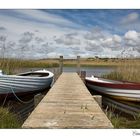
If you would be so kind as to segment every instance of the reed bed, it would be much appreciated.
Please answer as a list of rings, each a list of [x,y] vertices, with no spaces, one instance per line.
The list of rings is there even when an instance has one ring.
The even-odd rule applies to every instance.
[[[99,67],[97,66],[102,67],[102,66],[105,67],[112,67],[112,66],[116,67],[120,66],[125,63],[130,64],[128,63],[132,64],[134,60],[136,63],[140,63],[140,59],[129,59],[113,58],[81,58],[80,60],[80,64],[81,66],[90,67],[97,67],[95,66]],[[64,66],[73,67],[73,66],[77,66],[77,60],[75,59],[63,59],[63,62]],[[59,58],[57,59],[46,59],[38,60],[38,62],[47,63],[59,63]]]
[[[92,59],[82,59],[81,57],[80,61],[80,65],[86,67],[99,67],[97,66],[104,67],[116,66],[120,65],[120,61],[124,61],[122,60],[114,59],[116,60],[112,59],[104,59],[106,58],[102,59],[104,58],[100,59],[94,59],[96,58]],[[65,61],[64,59],[64,66],[76,66],[77,65],[77,61],[72,59],[68,60],[70,59],[66,59]]]
[[[125,129],[123,128],[127,129],[125,128],[133,129],[140,128],[140,114],[138,114],[134,116],[127,115],[127,117],[126,117],[123,115],[115,113],[116,109],[116,107],[112,105],[112,107],[108,108],[110,109],[105,110],[105,113],[107,116],[111,121],[114,127],[114,128]]]
[[[0,69],[1,69],[7,74],[12,74],[16,69],[27,68],[48,68],[53,67],[57,67],[60,65],[56,62],[51,63],[53,62],[42,62],[35,60],[27,60],[11,59],[0,59]]]
[[[108,74],[101,76],[104,78],[115,80],[126,81],[134,82],[138,82],[139,84],[140,80],[140,60],[135,60],[136,59],[132,60],[126,60],[120,63],[120,64],[115,71]],[[140,128],[140,114],[136,115],[138,116],[133,116],[133,120],[131,117],[131,119],[127,117],[122,116],[118,114],[116,114],[114,113],[115,109],[112,109],[106,112],[106,113],[108,117],[111,121],[115,128]]]
[[[110,73],[111,74],[103,75],[102,77],[114,80],[130,81],[133,82],[140,82],[140,71],[139,73],[140,69],[140,61],[136,60],[130,60],[132,61],[127,61],[121,62],[121,66],[120,64],[115,71]]]

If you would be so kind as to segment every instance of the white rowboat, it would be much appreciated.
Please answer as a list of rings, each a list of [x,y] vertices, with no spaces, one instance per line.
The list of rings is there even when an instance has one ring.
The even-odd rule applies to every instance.
[[[31,71],[24,73],[23,73],[16,75],[3,75],[1,71],[0,72],[0,98],[4,96],[4,97],[8,95],[8,96],[12,96],[13,95],[13,91],[17,96],[19,95],[23,95],[27,93],[29,94],[42,91],[50,87],[52,83],[54,75],[52,72],[45,70],[39,70],[37,71]]]

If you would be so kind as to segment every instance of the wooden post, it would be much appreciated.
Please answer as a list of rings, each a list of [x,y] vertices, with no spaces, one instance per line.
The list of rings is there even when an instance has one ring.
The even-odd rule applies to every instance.
[[[55,68],[55,82],[57,80],[60,75],[60,73],[58,72],[60,72],[59,69],[60,68]]]
[[[45,95],[39,94],[38,94],[34,96],[34,108],[37,106],[44,96]]]
[[[60,74],[62,74],[63,70],[63,56],[60,56],[59,66],[60,70]]]
[[[93,97],[100,107],[102,108],[102,96],[100,95],[94,95]]]
[[[53,68],[54,79],[54,83],[56,80],[56,70],[57,69]]]
[[[80,76],[83,81],[85,80],[86,75],[86,71],[81,71],[81,75]]]
[[[77,72],[79,76],[80,74],[80,56],[77,56]]]

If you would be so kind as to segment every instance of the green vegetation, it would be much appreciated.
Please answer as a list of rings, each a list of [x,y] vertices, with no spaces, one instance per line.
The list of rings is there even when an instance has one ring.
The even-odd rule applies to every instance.
[[[121,65],[118,65],[116,71],[110,73],[106,75],[101,76],[104,78],[115,80],[128,81],[136,82],[140,82],[140,74],[139,72],[140,68],[140,64],[139,60],[126,60],[121,62]],[[111,110],[106,112],[106,113],[108,117],[111,121],[115,128],[140,128],[140,115],[135,116],[134,115],[132,120],[132,118],[130,119],[127,117],[122,116],[114,113],[115,109],[111,109]]]
[[[16,115],[10,112],[9,111],[7,108],[4,108],[0,107],[0,128],[20,128],[22,124],[17,118]]]
[[[105,78],[117,80],[131,81],[136,82],[140,82],[140,71],[139,73],[140,67],[140,59],[123,59],[111,58],[113,59],[105,58],[90,58],[86,59],[82,59],[80,60],[80,64],[81,66],[90,67],[96,67],[100,66],[105,67],[110,67],[114,66],[117,67],[116,71],[109,73],[111,74],[103,75],[104,79]],[[0,69],[2,69],[5,73],[9,74],[13,73],[15,69],[30,68],[39,68],[58,67],[59,65],[59,59],[54,59],[34,60],[29,60],[9,59],[0,59]],[[106,113],[108,117],[111,121],[115,128],[140,128],[140,115],[134,117],[134,119],[132,120],[114,113],[114,110],[110,110],[112,111],[107,111]],[[17,118],[15,114],[11,113],[8,109],[0,107],[0,128],[20,128],[22,124]],[[73,60],[64,60],[64,66],[68,66],[70,67],[78,65],[76,61],[72,59]]]
[[[103,75],[102,77],[114,80],[130,81],[133,82],[140,82],[140,71],[139,73],[140,67],[140,62],[135,60],[133,60],[129,62],[127,61],[120,64],[122,65],[118,66],[118,69],[117,67],[116,71],[109,73],[111,74]]]
[[[20,68],[43,68],[54,67],[58,67],[59,65],[59,59],[50,59],[32,60],[28,60],[14,59],[10,59],[2,58],[4,59],[0,59],[0,70],[1,68],[4,72],[8,74],[13,73],[14,70]],[[135,63],[136,63],[140,65],[140,59],[127,59],[109,58],[100,58],[96,57],[98,58],[89,58],[85,59],[81,58],[80,61],[80,65],[84,67],[121,67],[125,64],[127,66],[132,65],[131,66],[133,67]],[[63,62],[64,66],[67,67],[73,67],[77,66],[77,61],[74,59],[64,59]],[[127,68],[129,67],[125,67]]]
[[[131,118],[125,117],[121,115],[117,114],[114,113],[115,109],[115,107],[112,111],[112,109],[104,112],[106,113],[106,114],[111,121],[115,129],[116,128],[132,128],[130,129],[136,128],[140,128],[140,115],[138,114],[137,116],[133,116],[133,120],[131,115]]]
[[[137,129],[135,128],[140,128],[140,118],[136,120],[129,120],[128,118],[122,117],[116,116],[118,117],[115,117],[111,118],[111,121],[115,128],[128,128],[135,129],[133,128]]]
[[[111,58],[92,58],[82,59],[81,57],[80,61],[80,65],[86,67],[120,67],[124,65],[124,64],[126,65],[130,65],[132,66],[136,64],[134,63],[140,64],[140,59],[127,59]],[[72,59],[64,59],[64,66],[70,66],[68,67],[74,66],[78,65],[77,64],[76,60]]]
[[[51,62],[45,61],[47,62],[41,62],[37,60],[27,60],[11,59],[0,59],[0,69],[2,69],[5,73],[9,74],[14,73],[12,72],[16,69],[27,68],[44,68],[53,67],[57,67],[60,65],[56,62]]]

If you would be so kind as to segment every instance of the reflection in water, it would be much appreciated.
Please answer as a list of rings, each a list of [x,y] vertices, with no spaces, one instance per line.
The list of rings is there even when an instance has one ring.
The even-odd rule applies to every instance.
[[[117,100],[105,97],[103,97],[103,103],[104,105],[109,107],[113,107],[118,110],[122,112],[127,113],[134,116],[134,115],[138,115],[140,112],[140,103],[138,102],[132,102]]]
[[[111,112],[111,110],[115,111],[118,115],[118,113],[123,115],[124,113],[124,115],[127,114],[134,116],[136,116],[140,115],[140,102],[126,101],[121,100],[109,97],[110,96],[106,96],[101,94],[102,98],[102,102],[103,108],[105,111],[107,107]],[[92,95],[100,95],[100,93],[97,93],[97,92],[90,89],[88,89]]]
[[[114,112],[121,114],[119,115],[124,114],[125,116],[125,113],[133,116],[136,116],[140,114],[140,102],[133,102],[120,100],[108,97],[108,96],[101,95],[102,97],[102,101],[103,109],[107,110],[105,109],[108,108],[111,112],[111,110],[116,111]],[[90,93],[93,95],[100,95],[94,91],[93,93],[93,91],[89,89]]]
[[[123,101],[113,99],[109,98],[103,96],[103,104],[106,106],[111,107],[113,106],[120,111],[123,112],[133,115],[135,115],[139,113],[140,113],[140,103],[125,102]],[[115,70],[115,68],[113,67],[81,67],[81,71],[86,71],[86,76],[92,76],[90,75],[100,76],[104,74],[107,74]],[[63,67],[63,72],[77,72],[77,68],[75,67]],[[23,72],[28,71],[32,69],[33,70],[37,70],[42,68],[29,68],[31,69],[27,68],[29,69],[25,68],[27,69],[23,69],[19,72]],[[53,69],[57,69],[59,68],[46,68],[49,70],[53,72],[55,70]]]
[[[100,67],[81,67],[80,71],[81,70],[82,71],[86,71],[86,76],[92,76],[90,75],[100,76],[104,74],[107,74],[115,70],[115,68],[113,67],[102,67],[98,66]],[[77,68],[75,67],[64,67],[63,70],[65,72],[77,72]]]
[[[99,67],[81,67],[80,70],[82,71],[86,71],[86,76],[92,76],[90,75],[100,76],[104,74],[107,74],[115,70],[115,68],[113,67],[103,67],[97,66]],[[45,69],[43,68],[21,68],[23,69],[18,69],[14,71],[14,73],[18,73],[25,72],[32,70],[36,70]],[[63,72],[77,72],[77,68],[75,67],[63,67]],[[55,70],[56,70],[56,71],[60,69],[58,68],[45,68],[48,70],[52,72]]]

